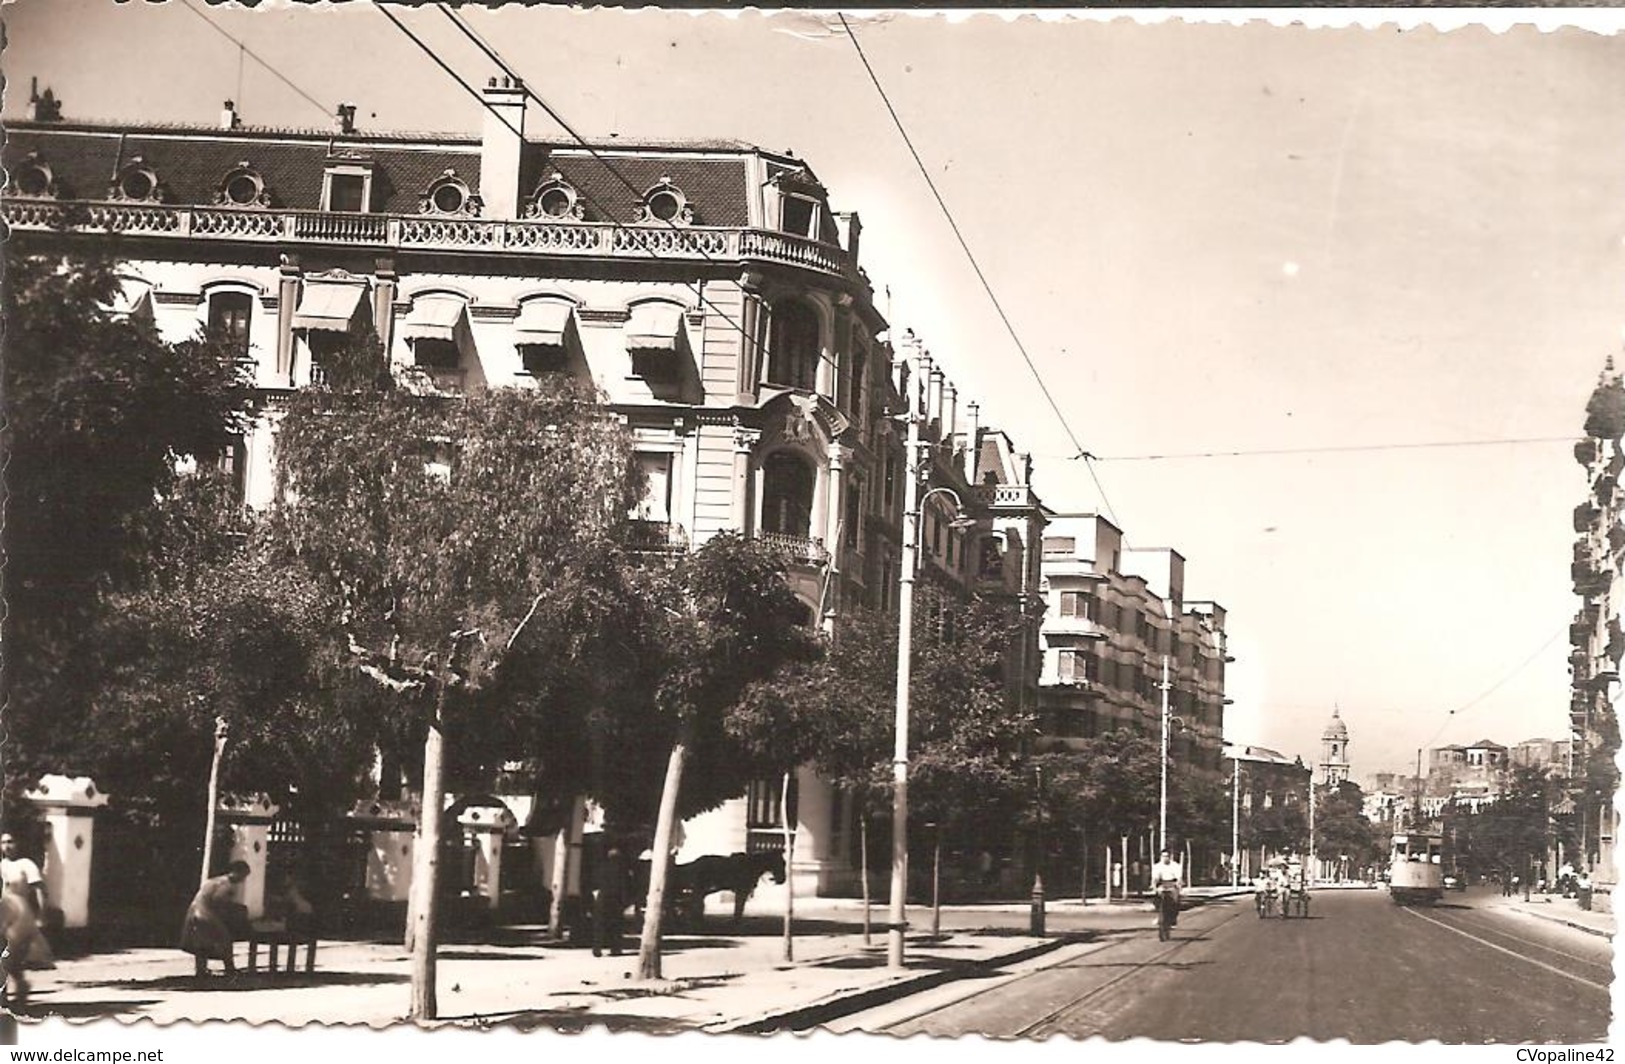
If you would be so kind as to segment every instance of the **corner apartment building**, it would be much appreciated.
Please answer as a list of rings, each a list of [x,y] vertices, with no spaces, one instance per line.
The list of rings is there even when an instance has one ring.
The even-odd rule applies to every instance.
[[[233,460],[245,501],[259,507],[271,502],[277,409],[294,390],[322,381],[324,353],[342,338],[375,333],[395,366],[418,368],[443,392],[527,384],[548,373],[592,380],[630,427],[650,487],[640,511],[652,547],[681,551],[725,529],[773,540],[791,555],[791,582],[818,624],[834,624],[850,603],[886,607],[895,602],[905,472],[904,417],[919,417],[930,483],[952,487],[970,527],[951,525],[947,492],[934,496],[922,523],[922,571],[954,587],[1000,590],[1023,604],[1036,586],[1043,512],[1030,487],[1030,467],[1003,434],[984,427],[917,343],[893,345],[860,262],[861,219],[833,208],[828,191],[805,161],[738,142],[556,144],[527,137],[527,91],[508,78],[489,82],[481,135],[377,132],[356,128],[353,107],[340,106],[331,129],[253,127],[227,102],[217,126],[113,125],[64,120],[53,105],[8,128],[4,214],[17,250],[109,251],[119,259],[123,312],[147,316],[171,342],[209,330],[235,343],[256,384],[262,414]],[[852,812],[810,772],[800,773],[795,797],[798,890],[832,889],[851,876]],[[777,782],[689,823],[682,858],[780,845]],[[526,822],[528,798],[509,801],[515,822]],[[1036,685],[1021,677],[1017,697],[1035,697]]]
[[[1228,661],[1224,608],[1215,602],[1185,599],[1185,558],[1175,550],[1125,547],[1121,530],[1101,515],[1083,514],[1054,516],[1043,537],[1044,655],[1039,697],[1047,743],[1058,746],[1124,727],[1160,735],[1163,663],[1167,662],[1169,712],[1174,719],[1169,741],[1171,763],[1217,778],[1223,774],[1224,669]]]

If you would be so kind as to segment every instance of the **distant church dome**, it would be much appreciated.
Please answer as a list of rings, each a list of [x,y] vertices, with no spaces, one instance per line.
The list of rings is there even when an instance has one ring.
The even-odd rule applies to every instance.
[[[1323,740],[1341,740],[1346,742],[1350,736],[1346,724],[1340,719],[1340,710],[1334,709],[1334,713],[1322,736]]]

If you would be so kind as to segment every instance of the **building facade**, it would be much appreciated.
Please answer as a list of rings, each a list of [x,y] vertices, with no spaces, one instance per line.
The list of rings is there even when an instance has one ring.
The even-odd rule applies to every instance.
[[[1273,856],[1305,852],[1309,840],[1308,805],[1313,772],[1300,758],[1290,758],[1280,752],[1262,746],[1242,745],[1228,748],[1225,754],[1226,770],[1232,773],[1240,846],[1239,878],[1244,882],[1257,874]]]
[[[1590,869],[1601,901],[1609,904],[1617,877],[1614,848],[1619,818],[1612,799],[1619,780],[1614,764],[1620,745],[1618,702],[1620,696],[1619,665],[1625,653],[1625,633],[1619,614],[1625,597],[1625,526],[1620,522],[1625,499],[1618,480],[1625,469],[1625,386],[1610,357],[1588,404],[1584,438],[1574,446],[1575,457],[1586,473],[1587,497],[1574,511],[1575,542],[1572,569],[1573,591],[1582,603],[1570,627],[1572,792],[1582,849],[1581,864]]]
[[[1170,762],[1214,781],[1224,777],[1223,733],[1227,652],[1224,608],[1215,602],[1185,599],[1185,560],[1176,550],[1125,548],[1121,531],[1103,516],[1088,514],[1054,516],[1043,538],[1043,661],[1039,698],[1047,743],[1057,747],[1123,727],[1158,736],[1161,728],[1163,668],[1167,663]]]
[[[833,625],[850,605],[894,605],[904,497],[906,418],[919,420],[928,483],[948,487],[923,514],[921,571],[956,588],[993,590],[1034,612],[1043,511],[1030,486],[1030,464],[1003,434],[984,426],[917,342],[893,344],[859,260],[861,220],[833,209],[827,191],[805,161],[738,142],[557,144],[527,137],[527,91],[509,79],[491,79],[481,136],[373,132],[356,128],[353,108],[340,107],[331,130],[250,127],[228,102],[217,126],[113,126],[64,120],[56,103],[8,129],[4,215],[18,250],[109,250],[119,261],[119,312],[148,317],[167,341],[210,332],[234,344],[256,383],[262,414],[231,460],[245,501],[260,508],[271,503],[277,410],[293,390],[323,381],[323,356],[348,339],[376,337],[396,369],[440,392],[527,385],[549,373],[591,380],[630,427],[649,488],[638,515],[652,548],[682,550],[727,529],[773,541],[792,559],[790,581],[818,624]],[[798,890],[836,890],[851,877],[852,813],[812,772],[799,773],[795,801]],[[777,846],[781,812],[776,782],[690,823],[681,857]],[[1036,700],[1037,613],[1012,680],[1013,698]]]

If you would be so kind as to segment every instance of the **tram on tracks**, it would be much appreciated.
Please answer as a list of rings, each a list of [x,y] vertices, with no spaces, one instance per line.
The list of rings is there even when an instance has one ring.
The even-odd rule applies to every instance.
[[[1444,891],[1443,878],[1443,835],[1423,833],[1395,833],[1392,838],[1389,875],[1389,893],[1394,902],[1401,905],[1434,904],[1442,900]]]

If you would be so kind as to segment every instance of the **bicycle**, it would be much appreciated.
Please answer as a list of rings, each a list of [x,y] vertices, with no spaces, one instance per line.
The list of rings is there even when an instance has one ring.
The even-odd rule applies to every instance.
[[[1157,892],[1158,924],[1159,941],[1168,941],[1171,935],[1171,928],[1176,924],[1179,907],[1179,897],[1176,889],[1168,888],[1160,888]]]
[[[1274,915],[1277,903],[1277,896],[1273,887],[1258,892],[1256,899],[1257,912],[1260,919],[1265,919]]]

